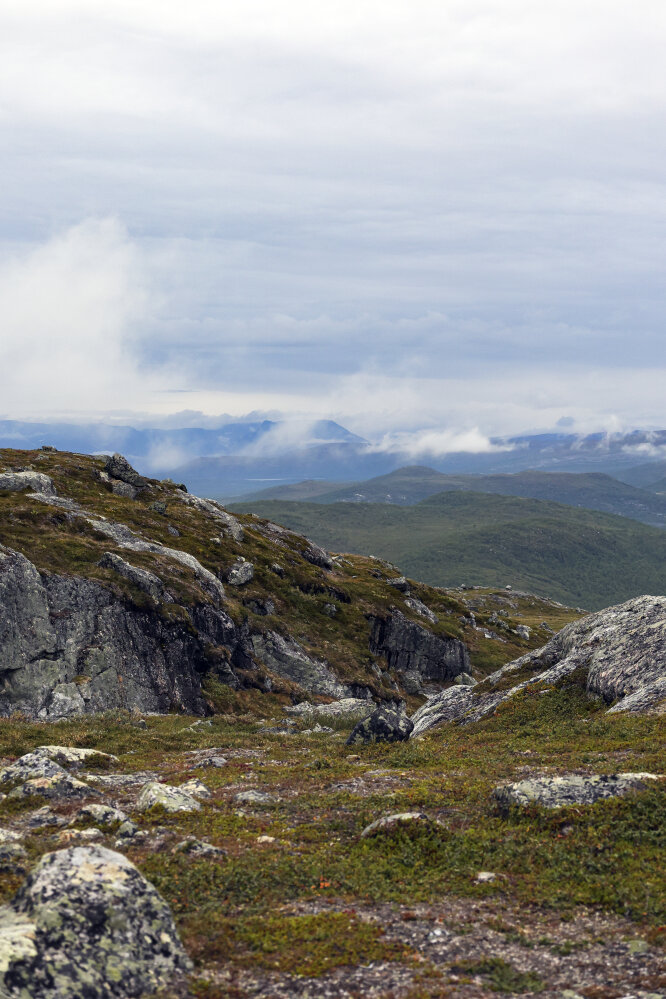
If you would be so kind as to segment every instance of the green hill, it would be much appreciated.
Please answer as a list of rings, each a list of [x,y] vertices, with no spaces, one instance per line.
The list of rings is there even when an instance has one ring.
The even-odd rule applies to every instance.
[[[235,509],[250,511],[308,535],[331,550],[374,554],[392,560],[407,574],[432,585],[447,586],[466,584],[514,587],[591,609],[598,609],[642,593],[666,593],[666,534],[660,529],[643,525],[629,519],[539,500],[465,492],[440,493],[410,508],[383,504],[330,504],[269,501],[235,505]]]
[[[659,490],[654,486],[644,489],[626,483],[605,474],[528,471],[509,474],[474,475],[470,474],[451,475],[438,472],[426,466],[407,466],[385,475],[357,483],[339,484],[327,489],[327,483],[310,481],[267,489],[243,498],[243,502],[270,499],[308,501],[320,503],[348,502],[363,503],[388,503],[398,505],[411,505],[438,493],[452,491],[471,491],[546,500],[623,516],[656,526],[666,527],[666,498],[655,494]]]

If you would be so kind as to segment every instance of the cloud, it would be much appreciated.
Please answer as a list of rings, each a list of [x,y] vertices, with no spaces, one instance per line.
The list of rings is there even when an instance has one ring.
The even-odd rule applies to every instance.
[[[373,450],[386,453],[398,453],[408,455],[411,459],[437,457],[462,452],[482,454],[509,451],[513,449],[513,445],[494,443],[476,428],[464,431],[446,430],[422,430],[414,432],[396,432],[387,434],[374,446]]]
[[[137,404],[142,394],[149,394],[155,376],[140,372],[133,343],[146,308],[146,299],[138,270],[139,261],[123,227],[112,219],[85,221],[30,251],[17,254],[0,265],[0,298],[3,315],[0,337],[0,406],[7,416],[29,416],[46,412],[65,414],[81,411],[93,413]]]

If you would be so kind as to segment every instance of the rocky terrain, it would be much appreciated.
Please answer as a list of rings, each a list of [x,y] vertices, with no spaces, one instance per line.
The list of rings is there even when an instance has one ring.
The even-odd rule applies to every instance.
[[[664,996],[666,782],[663,778],[666,597],[641,597],[590,616],[512,590],[441,590],[420,585],[378,559],[329,554],[295,533],[248,515],[237,517],[171,483],[143,479],[120,458],[93,458],[47,451],[1,453],[0,474],[0,904],[0,994],[15,999],[98,999],[150,996],[172,999],[299,996],[487,999],[498,994],[568,999],[656,999]]]

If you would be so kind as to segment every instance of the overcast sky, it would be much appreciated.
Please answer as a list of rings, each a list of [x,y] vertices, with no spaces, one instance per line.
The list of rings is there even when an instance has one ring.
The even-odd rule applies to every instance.
[[[366,435],[425,429],[474,437],[563,426],[581,429],[666,426],[664,321],[666,298],[666,4],[661,0],[459,0],[340,0],[326,5],[298,0],[2,0],[0,7],[0,416],[29,418],[50,414],[159,417],[184,410],[241,415],[256,410],[331,417]]]

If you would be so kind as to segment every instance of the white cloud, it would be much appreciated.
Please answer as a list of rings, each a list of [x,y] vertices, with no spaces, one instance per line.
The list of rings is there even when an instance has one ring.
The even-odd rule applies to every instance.
[[[146,305],[137,256],[123,228],[114,220],[89,220],[55,237],[42,246],[4,261],[0,267],[0,300],[2,304],[2,324],[0,332],[0,406],[8,417],[33,416],[47,412],[64,414],[82,411],[91,413],[137,405],[143,394],[149,395],[156,381],[153,374],[140,373],[133,342]]]

